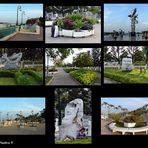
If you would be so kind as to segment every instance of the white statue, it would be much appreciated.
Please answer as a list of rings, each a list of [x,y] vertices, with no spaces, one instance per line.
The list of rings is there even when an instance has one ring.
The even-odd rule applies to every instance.
[[[22,53],[21,52],[19,53],[14,53],[12,56],[8,57],[7,53],[3,54],[0,60],[1,63],[4,64],[4,68],[7,69],[16,69],[18,67],[18,63],[20,62],[22,57]]]
[[[126,57],[128,58],[123,58],[122,60],[122,64],[121,69],[124,71],[131,71],[133,68],[132,58],[130,57]]]
[[[62,126],[61,124],[59,133],[60,137],[60,140],[64,140],[67,137],[69,137],[73,139],[76,139],[79,131],[82,126],[83,126],[82,117],[83,119],[83,100],[81,99],[75,99],[68,103],[65,109],[65,115],[63,119],[62,120]]]

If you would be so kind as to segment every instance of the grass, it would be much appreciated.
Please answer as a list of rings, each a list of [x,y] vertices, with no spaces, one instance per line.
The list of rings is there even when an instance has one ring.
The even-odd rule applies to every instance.
[[[4,77],[0,77],[0,85],[16,85],[16,82],[14,78]]]
[[[86,138],[88,139],[79,139],[71,141],[59,141],[55,143],[57,144],[91,144],[92,143],[91,138]]]
[[[47,78],[46,76],[45,83],[46,85],[52,78],[52,76],[48,76]]]
[[[148,83],[148,71],[144,73],[143,71],[141,74],[139,69],[135,69],[130,72],[122,71],[121,69],[117,69],[107,68],[104,70],[104,76],[112,79],[113,80],[123,83],[137,83],[141,84],[139,83],[145,84],[143,83]]]

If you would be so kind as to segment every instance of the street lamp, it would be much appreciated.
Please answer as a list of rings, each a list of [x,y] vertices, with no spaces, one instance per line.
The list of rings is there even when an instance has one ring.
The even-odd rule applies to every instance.
[[[23,15],[25,15],[25,11],[22,11],[21,19],[21,23],[23,26]]]
[[[19,11],[21,11],[21,6],[18,6],[17,9],[17,15],[16,26],[18,25],[18,21]]]

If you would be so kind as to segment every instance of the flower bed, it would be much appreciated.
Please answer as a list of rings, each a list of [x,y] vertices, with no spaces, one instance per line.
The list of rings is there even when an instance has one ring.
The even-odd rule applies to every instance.
[[[64,36],[77,38],[78,37],[86,37],[94,34],[94,30],[93,25],[97,23],[97,20],[93,18],[87,17],[82,16],[81,14],[77,12],[78,13],[73,13],[68,15],[63,18],[59,18],[57,21],[57,22],[59,29],[59,36]]]

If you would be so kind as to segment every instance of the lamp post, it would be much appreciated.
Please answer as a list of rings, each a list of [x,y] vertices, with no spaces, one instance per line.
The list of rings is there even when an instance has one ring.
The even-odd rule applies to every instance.
[[[19,11],[21,11],[21,6],[18,6],[17,9],[17,15],[16,26],[18,25],[18,21]]]
[[[23,26],[23,15],[25,15],[25,11],[22,11],[21,19],[21,23]]]

